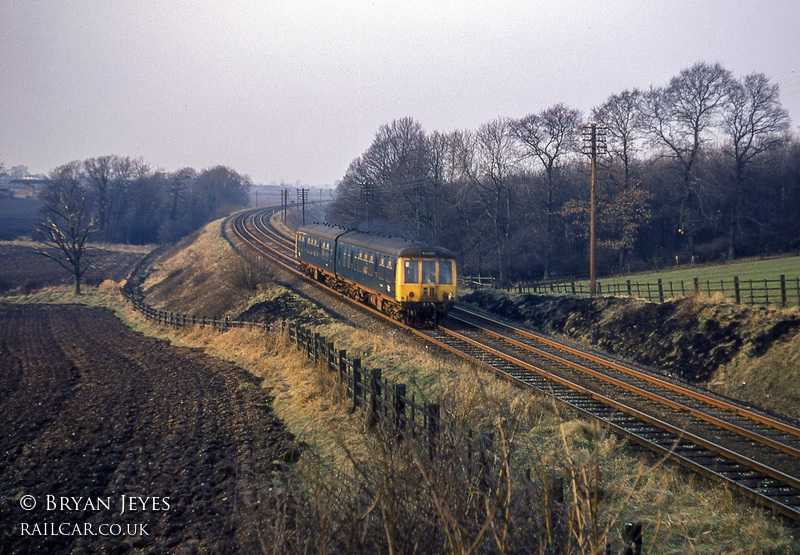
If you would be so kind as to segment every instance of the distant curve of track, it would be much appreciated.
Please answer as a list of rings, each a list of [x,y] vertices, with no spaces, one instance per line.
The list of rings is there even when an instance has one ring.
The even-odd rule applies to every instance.
[[[471,361],[521,385],[540,391],[580,413],[596,419],[623,436],[710,478],[729,484],[736,490],[794,520],[800,521],[800,429],[797,425],[728,399],[665,378],[578,347],[516,327],[459,305],[436,330],[419,330],[396,324],[452,353]],[[269,225],[272,209],[242,213],[229,220],[233,243],[270,258],[288,270],[301,275],[293,255],[293,244]],[[376,316],[387,319],[385,315],[353,302]]]

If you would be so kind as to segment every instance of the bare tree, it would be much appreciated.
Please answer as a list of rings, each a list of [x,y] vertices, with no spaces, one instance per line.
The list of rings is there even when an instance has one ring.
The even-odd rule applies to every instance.
[[[508,244],[511,231],[511,177],[515,167],[516,159],[513,137],[511,133],[511,119],[499,118],[481,126],[472,137],[473,145],[470,162],[464,167],[482,200],[482,208],[491,225],[497,261],[499,282],[504,282],[507,276],[508,264]]]
[[[197,173],[192,167],[186,167],[171,173],[168,179],[169,187],[169,195],[171,199],[170,219],[175,220],[177,216],[177,212],[179,204],[184,198],[189,191],[192,180],[196,177]]]
[[[421,204],[417,209],[422,227],[426,229],[426,239],[434,239],[439,236],[442,224],[445,220],[441,216],[448,202],[447,192],[447,185],[452,182],[453,169],[451,164],[452,156],[452,144],[450,140],[450,136],[439,132],[435,132],[425,137],[427,142],[425,147],[427,162],[426,186]]]
[[[121,216],[124,204],[125,189],[133,174],[135,166],[133,161],[128,157],[122,157],[114,155],[107,155],[85,160],[83,165],[89,189],[92,193],[94,202],[96,203],[98,215],[98,229],[104,233],[108,233],[110,228]]]
[[[234,170],[226,166],[219,165],[201,171],[192,182],[191,194],[192,198],[191,212],[196,227],[214,219],[228,215],[236,209],[248,206],[250,201],[249,194],[252,182],[249,176],[239,174]]]
[[[728,226],[728,260],[735,259],[735,242],[740,216],[740,199],[746,171],[756,158],[786,141],[790,122],[788,112],[781,106],[778,85],[771,83],[765,75],[760,73],[752,73],[741,80],[732,82],[728,98],[723,107],[723,128],[727,137],[727,144],[723,151],[730,157],[733,166],[732,185],[728,198],[730,202]]]
[[[369,218],[372,231],[382,229],[396,233],[421,235],[430,216],[427,205],[430,200],[429,145],[425,134],[419,123],[412,118],[403,118],[380,126],[370,147],[358,158],[351,163],[337,191],[337,199],[331,208],[331,217],[355,227]],[[385,220],[381,224],[375,220]]]
[[[541,163],[545,174],[547,190],[546,199],[546,223],[544,279],[550,279],[553,232],[553,217],[556,209],[555,204],[556,172],[565,156],[577,150],[579,126],[581,119],[580,111],[569,108],[563,104],[558,104],[538,114],[532,114],[511,123],[512,134],[523,146],[523,156],[536,159]]]
[[[592,116],[595,121],[606,126],[607,130],[607,147],[612,159],[612,168],[614,160],[618,160],[622,171],[621,185],[623,190],[629,189],[631,185],[630,169],[633,157],[636,151],[636,140],[641,133],[641,100],[642,94],[640,90],[636,89],[631,91],[626,90],[619,94],[613,95],[602,105],[592,110]],[[610,176],[615,179],[614,171],[609,171]]]
[[[400,229],[409,232],[418,238],[424,236],[425,221],[431,215],[426,211],[429,200],[430,186],[428,141],[425,133],[420,124],[413,118],[408,117],[393,121],[389,126],[383,126],[379,132],[379,142],[382,146],[382,159],[387,164],[383,166],[382,178],[379,184],[383,194],[386,212],[394,226],[401,225]]]
[[[82,257],[87,249],[87,241],[90,235],[97,231],[98,214],[91,211],[88,192],[82,187],[81,163],[76,161],[55,169],[51,175],[51,182],[43,194],[45,205],[40,212],[40,218],[36,228],[46,245],[57,248],[59,252],[55,254],[45,249],[37,249],[36,252],[53,260],[71,273],[74,279],[74,295],[81,295],[80,281],[87,267]]]
[[[672,79],[666,88],[650,90],[643,98],[643,122],[653,145],[675,161],[678,169],[681,194],[680,205],[680,219],[682,230],[687,238],[690,255],[694,260],[695,250],[694,236],[702,200],[700,183],[695,174],[695,165],[703,146],[710,138],[710,129],[714,126],[721,107],[730,91],[731,73],[719,64],[698,63]]]

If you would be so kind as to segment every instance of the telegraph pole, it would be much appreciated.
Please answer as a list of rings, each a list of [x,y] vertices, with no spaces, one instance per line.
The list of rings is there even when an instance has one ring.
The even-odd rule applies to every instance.
[[[596,161],[598,152],[602,154],[607,153],[606,142],[607,126],[595,123],[591,123],[586,125],[582,126],[583,147],[582,152],[591,156],[590,217],[590,293],[591,297],[596,297],[596,264],[595,260],[596,240]]]
[[[305,225],[305,206],[309,191],[309,188],[298,188],[297,191],[298,203],[301,203],[302,207],[302,225]]]
[[[286,221],[288,204],[289,192],[289,188],[281,189],[281,196],[283,212],[283,222],[285,225]]]

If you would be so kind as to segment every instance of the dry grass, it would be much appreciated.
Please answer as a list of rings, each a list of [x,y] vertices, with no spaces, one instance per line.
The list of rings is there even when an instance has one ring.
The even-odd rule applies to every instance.
[[[709,385],[711,389],[732,397],[751,401],[763,407],[800,420],[800,334],[773,347],[761,357],[753,357],[743,353],[736,357],[732,362],[720,369],[713,375]]]
[[[537,396],[462,363],[451,364],[409,344],[400,336],[380,336],[335,323],[316,330],[353,355],[360,355],[366,368],[382,368],[388,380],[408,383],[410,392],[440,404],[455,420],[476,431],[493,433],[496,448],[502,455],[490,478],[481,488],[468,479],[465,491],[473,492],[466,499],[456,494],[472,463],[452,455],[447,464],[429,465],[415,452],[401,449],[383,435],[369,432],[362,414],[351,412],[331,374],[311,367],[280,334],[238,330],[221,333],[198,329],[181,331],[154,325],[132,311],[116,292],[118,283],[108,282],[89,289],[79,302],[110,307],[134,329],[232,361],[264,380],[263,385],[274,397],[273,408],[291,431],[309,447],[293,471],[301,486],[286,486],[296,502],[303,501],[287,519],[294,521],[296,535],[285,541],[312,551],[358,548],[358,535],[369,532],[383,538],[375,545],[403,550],[394,535],[405,530],[412,539],[422,528],[445,534],[439,549],[457,552],[475,545],[494,551],[526,538],[511,538],[502,524],[502,514],[517,515],[533,532],[539,549],[559,543],[563,551],[585,552],[604,548],[606,541],[618,545],[622,522],[635,521],[645,524],[645,547],[655,553],[725,553],[800,552],[800,547],[780,522],[734,498],[726,488],[704,484],[680,471],[626,452],[623,442],[598,427],[556,409],[547,398]],[[148,288],[172,289],[175,272],[185,271],[183,263],[211,270],[226,256],[225,244],[218,239],[218,228],[209,227],[165,264]],[[550,513],[543,494],[554,476],[563,479],[567,489],[558,514]],[[76,302],[68,287],[46,289],[27,297],[25,302]],[[511,481],[512,468],[531,476],[531,490],[519,491],[521,482]],[[451,443],[463,445],[467,432],[462,428],[448,431]],[[265,288],[255,297],[266,298],[284,293]],[[200,286],[181,302],[191,302],[191,294],[205,295]],[[477,525],[467,523],[466,513],[476,517]],[[283,522],[280,534],[291,536]],[[217,290],[210,281],[203,287]],[[238,301],[244,307],[252,298]]]
[[[643,463],[641,459],[625,452],[623,441],[590,423],[558,412],[548,399],[530,393],[466,365],[448,365],[394,337],[380,337],[364,332],[330,326],[320,331],[336,338],[336,343],[363,354],[364,366],[384,368],[384,377],[417,385],[426,396],[448,407],[452,415],[475,429],[492,428],[498,420],[513,421],[516,428],[514,466],[524,472],[528,471],[541,481],[553,474],[563,476],[573,494],[574,519],[579,520],[591,514],[591,521],[583,521],[584,536],[578,545],[601,547],[605,541],[620,542],[620,523],[634,521],[645,524],[646,545],[658,546],[654,552],[742,553],[797,552],[800,547],[776,519],[750,507],[747,501],[736,499],[726,487],[704,483],[681,470],[655,462]]]
[[[90,243],[89,246],[90,249],[112,252],[143,254],[147,254],[156,248],[156,245],[130,245],[114,243]],[[14,240],[0,241],[0,244],[12,246],[32,248],[47,248],[51,246],[40,241],[36,241],[29,238],[23,238]]]
[[[334,325],[323,330],[338,334],[337,344],[347,341],[353,350],[363,349],[365,367],[383,367],[387,376],[391,364],[399,363],[392,379],[409,378],[409,383],[426,384],[426,396],[448,408],[452,415],[476,430],[504,430],[513,449],[509,454],[510,465],[531,476],[534,484],[543,484],[553,475],[562,477],[567,485],[566,508],[560,524],[573,523],[573,533],[560,531],[573,547],[588,548],[609,542],[619,544],[622,522],[635,521],[645,524],[645,546],[655,546],[655,553],[726,553],[797,552],[800,548],[778,521],[735,499],[725,487],[704,484],[676,469],[646,462],[626,452],[617,438],[591,424],[558,412],[548,400],[464,365],[449,368],[439,360],[392,337],[382,337]],[[335,488],[364,465],[387,462],[386,453],[378,457],[366,447],[376,448],[360,413],[351,414],[349,403],[343,400],[330,373],[312,368],[281,335],[236,329],[223,333],[197,329],[181,331],[154,325],[132,311],[116,292],[118,283],[108,282],[84,295],[80,302],[113,308],[132,328],[177,344],[201,348],[212,355],[233,361],[264,380],[263,385],[274,397],[273,409],[295,435],[310,448],[295,469],[297,477],[320,495],[339,495],[341,502],[349,493]],[[75,302],[67,287],[49,288],[27,298],[27,302]],[[315,514],[331,520],[338,514],[322,498],[315,501]],[[432,483],[425,491],[432,496],[437,490]],[[405,476],[411,471],[403,465]],[[420,485],[425,480],[416,474]]]

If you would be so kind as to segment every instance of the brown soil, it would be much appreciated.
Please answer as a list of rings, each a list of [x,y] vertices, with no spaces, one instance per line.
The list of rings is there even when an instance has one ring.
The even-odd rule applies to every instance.
[[[29,293],[42,287],[58,285],[71,285],[73,279],[70,273],[53,261],[42,255],[36,254],[32,246],[18,243],[0,243],[0,294],[9,291]],[[135,252],[119,252],[92,249],[86,252],[85,259],[89,266],[81,284],[90,285],[97,285],[106,279],[122,281],[144,254]],[[56,254],[56,248],[49,251]]]
[[[269,399],[255,378],[231,364],[129,331],[110,311],[73,305],[0,305],[0,467],[0,553],[113,552],[136,550],[148,553],[257,551],[267,549],[272,492],[286,463],[297,457],[297,444],[272,412]],[[32,530],[34,524],[56,523],[91,524],[95,533],[102,524],[120,524],[124,533],[112,536],[86,535],[25,536],[20,533],[23,522]],[[83,505],[47,510],[47,496],[111,499],[111,510]],[[151,497],[148,507],[119,514],[121,496]],[[32,511],[22,510],[23,496],[33,496],[38,503]],[[146,534],[126,535],[127,525],[145,525]]]

